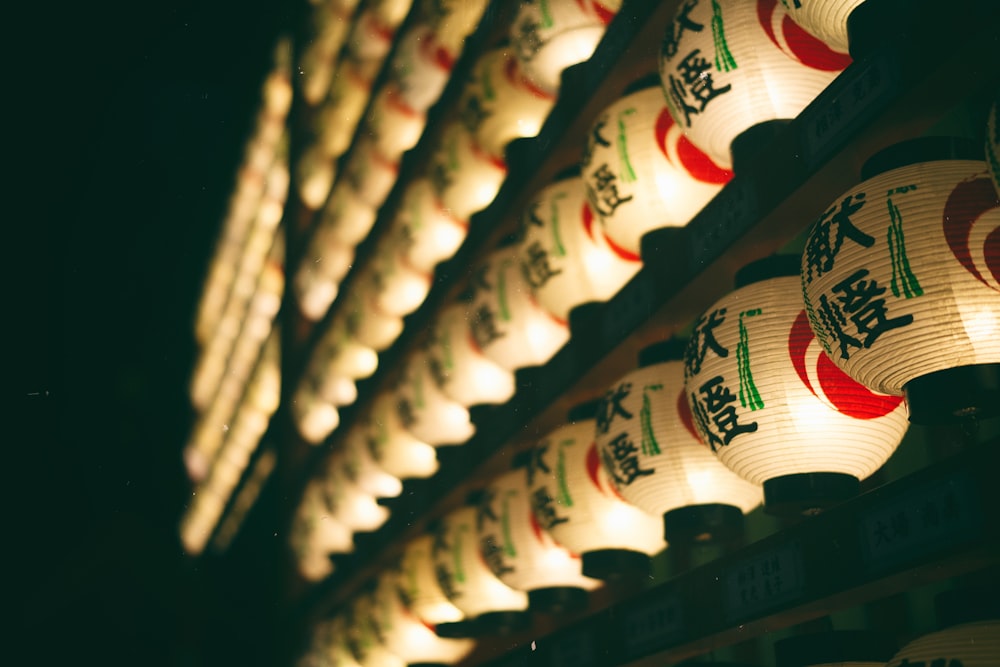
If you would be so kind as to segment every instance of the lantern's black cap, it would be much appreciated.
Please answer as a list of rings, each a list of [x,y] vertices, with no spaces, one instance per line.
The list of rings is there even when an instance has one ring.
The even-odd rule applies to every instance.
[[[777,667],[806,667],[819,664],[849,662],[888,662],[899,648],[893,638],[882,633],[865,630],[835,630],[831,631],[793,636],[776,642],[774,648]]]
[[[521,241],[522,233],[519,231],[514,231],[504,235],[501,239],[498,240],[495,246],[496,250],[509,248],[514,246]]]
[[[938,161],[961,160],[970,160],[985,161],[984,144],[967,138],[943,136],[930,136],[911,139],[891,145],[872,155],[863,165],[861,171],[861,180],[867,180],[891,170],[915,164]]]
[[[477,506],[482,500],[484,496],[484,489],[476,489],[467,493],[464,503],[467,506]]]
[[[662,83],[658,73],[651,73],[642,76],[631,82],[625,89],[622,94],[623,97],[628,95],[655,87],[661,87]]]
[[[641,552],[625,549],[603,549],[582,553],[582,573],[586,576],[607,581],[621,581],[631,579],[647,578],[650,573],[651,562],[649,556]]]
[[[595,418],[600,403],[600,399],[592,399],[577,404],[570,408],[567,413],[567,422],[572,423]]]
[[[758,667],[760,666],[749,663],[724,661],[714,661],[688,660],[681,663],[677,663],[674,667]]]
[[[459,621],[435,624],[434,631],[439,637],[453,639],[473,638],[479,636],[480,632],[477,624],[475,620],[463,620]]]
[[[960,624],[986,620],[1000,619],[1000,581],[991,583],[984,583],[943,592],[935,596],[934,602],[937,621],[940,629]]]
[[[789,517],[814,515],[854,497],[860,492],[860,481],[854,476],[841,473],[818,472],[785,475],[767,480],[763,484],[765,512],[773,516]]]
[[[641,349],[638,354],[638,368],[644,368],[652,365],[674,361],[679,361],[683,360],[687,341],[675,338],[672,338],[651,344]]]
[[[507,635],[526,630],[531,626],[531,613],[526,611],[495,611],[482,614],[474,620],[481,636]]]
[[[555,183],[572,178],[578,178],[581,174],[581,167],[579,163],[577,163],[564,168],[558,172],[552,179],[552,183]]]
[[[970,419],[984,419],[1000,415],[1000,363],[961,366],[937,371],[910,380],[903,388],[909,413],[909,422],[924,425],[955,423]]]
[[[738,175],[747,173],[758,163],[758,156],[768,152],[776,139],[791,121],[787,119],[774,119],[755,124],[746,129],[735,137],[730,144],[730,152],[733,172]]]
[[[742,536],[744,527],[744,516],[739,508],[731,505],[719,503],[692,505],[671,510],[663,515],[664,537],[669,544],[683,545],[715,543],[722,544],[734,541]]]
[[[528,592],[529,606],[531,610],[543,613],[554,614],[561,614],[581,609],[587,604],[588,594],[586,590],[578,587],[564,586],[560,587],[549,587],[532,590]]]
[[[530,467],[532,461],[533,453],[531,449],[521,451],[514,455],[511,464],[512,469],[518,469]]]
[[[750,262],[736,272],[734,280],[736,289],[765,280],[781,277],[798,276],[801,270],[801,258],[795,255],[783,254],[775,254]]]

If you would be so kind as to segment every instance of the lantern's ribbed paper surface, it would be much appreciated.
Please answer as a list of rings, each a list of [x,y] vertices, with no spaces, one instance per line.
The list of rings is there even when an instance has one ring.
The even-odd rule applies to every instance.
[[[456,218],[446,210],[434,192],[432,183],[426,178],[420,178],[413,181],[407,186],[401,207],[393,224],[394,232],[402,238],[403,254],[408,264],[415,270],[430,274],[437,264],[452,257],[465,239],[469,221]]]
[[[354,145],[351,151],[342,177],[344,181],[350,185],[358,199],[373,210],[379,209],[383,204],[390,191],[396,182],[398,174],[398,162],[379,152],[372,137],[366,135],[360,138]]]
[[[734,291],[716,302],[697,319],[685,356],[685,387],[696,430],[727,467],[755,485],[782,475],[816,472],[844,473],[864,480],[889,458],[907,430],[907,416],[901,397],[877,395],[837,370],[812,334],[801,302],[796,295],[798,277],[778,277],[757,282]]]
[[[397,407],[400,423],[417,438],[434,446],[463,444],[475,433],[475,426],[471,423],[468,409],[447,397],[438,387],[432,375],[427,354],[421,349],[412,354],[406,365],[404,375],[397,388]]]
[[[429,172],[435,193],[448,213],[459,220],[467,220],[473,214],[487,207],[494,199],[506,175],[506,166],[501,159],[491,157],[475,144],[473,136],[462,125],[456,121],[445,129],[441,137],[441,142],[431,158],[429,166]]]
[[[802,264],[802,283],[809,320],[823,348],[842,370],[861,383],[887,394],[900,394],[908,381],[931,372],[963,365],[1000,362],[1000,201],[982,161],[949,160],[923,163],[890,170],[867,181],[834,202],[817,221],[807,241]]]
[[[423,132],[426,124],[426,115],[407,106],[402,100],[400,91],[397,85],[390,83],[381,87],[375,96],[366,121],[368,130],[376,150],[390,160],[398,161],[402,154],[415,146]]]
[[[529,607],[526,592],[512,589],[497,578],[486,564],[481,555],[477,529],[477,509],[470,506],[458,509],[447,515],[436,528],[432,550],[436,570],[443,589],[449,600],[469,618],[473,619],[485,613],[507,611],[522,611]]]
[[[352,531],[340,522],[333,518],[329,510],[326,506],[321,485],[315,481],[307,485],[297,513],[298,524],[306,535],[306,541],[311,549],[324,554],[337,553],[350,553],[353,549]]]
[[[836,52],[847,53],[849,44],[847,27],[848,17],[855,8],[865,0],[799,0],[791,3],[783,3],[788,12],[788,16],[782,20],[782,27],[789,39],[798,39],[788,22],[792,21],[813,36],[821,40]]]
[[[987,620],[958,625],[917,638],[904,647],[887,663],[885,667],[914,667],[921,664],[972,667],[994,667],[1000,663],[1000,620]]]
[[[402,101],[410,108],[421,113],[425,112],[437,102],[451,74],[451,63],[449,59],[439,57],[431,28],[425,25],[417,25],[411,29],[400,39],[392,64],[392,76],[401,93]]]
[[[605,549],[626,549],[652,555],[667,547],[662,536],[662,519],[625,503],[615,492],[594,441],[596,420],[584,419],[557,428],[535,445],[527,475],[534,520],[562,546],[576,554]]]
[[[348,625],[352,651],[363,667],[405,667],[406,661],[388,648],[384,641],[384,635],[379,623],[381,614],[380,601],[376,600],[374,593],[364,593],[355,598],[350,610]],[[395,608],[389,607],[390,612]]]
[[[566,321],[570,310],[577,305],[593,301],[607,301],[640,269],[640,262],[625,258],[612,249],[599,226],[594,224],[594,217],[587,203],[583,179],[574,177],[560,180],[542,189],[531,201],[522,215],[522,224],[525,234],[519,248],[520,260],[539,304],[558,319]]]
[[[513,470],[498,477],[486,490],[478,508],[477,529],[482,556],[494,574],[510,587],[526,592],[549,587],[573,587],[591,590],[599,586],[599,581],[583,576],[581,559],[559,545],[545,532],[535,519],[530,500],[525,470]]]
[[[353,59],[360,61],[376,61],[385,58],[392,46],[396,24],[383,21],[372,7],[365,7],[356,20],[348,40],[348,50]]]
[[[638,260],[641,235],[655,228],[684,226],[722,187],[732,176],[731,172],[719,166],[683,136],[682,128],[671,118],[661,87],[654,85],[623,97],[605,109],[596,119],[587,138],[587,146],[581,166],[591,207],[599,219],[609,241],[625,255]]]
[[[344,437],[342,449],[344,458],[344,468],[349,480],[355,483],[361,491],[377,498],[396,497],[402,492],[402,484],[400,479],[385,471],[374,458],[368,446],[367,424],[360,422],[356,422]]]
[[[849,64],[847,56],[833,53],[819,40],[807,35],[805,40],[791,40],[785,32],[787,10],[779,0],[701,0],[689,8],[690,3],[684,3],[667,30],[660,56],[660,75],[671,113],[692,143],[725,168],[731,165],[730,145],[735,137],[754,125],[768,120],[793,118]]]
[[[746,481],[721,464],[708,447],[701,442],[694,427],[684,387],[684,364],[680,361],[670,361],[638,369],[628,374],[606,391],[599,408],[595,437],[606,471],[623,499],[652,515],[659,516],[682,507],[704,504],[723,504],[736,506],[745,514],[762,503],[762,488]]]
[[[436,452],[432,446],[418,439],[405,429],[399,420],[395,395],[390,392],[383,392],[377,396],[365,421],[366,430],[366,444],[376,463],[389,474],[400,479],[417,478],[425,478],[434,474],[438,468]]]
[[[435,545],[432,536],[428,534],[418,536],[410,541],[405,548],[400,566],[400,585],[408,602],[409,610],[422,622],[433,625],[462,620],[465,616],[463,612],[449,600],[437,579],[432,551]]]
[[[483,354],[502,367],[509,370],[544,364],[569,340],[569,329],[565,322],[555,319],[538,304],[522,271],[514,249],[505,249],[491,255],[476,274],[477,280],[469,320],[469,329],[473,340]]]
[[[293,402],[292,415],[301,436],[311,444],[318,444],[326,438],[340,423],[339,414],[335,406],[317,397],[311,393],[298,391]]]

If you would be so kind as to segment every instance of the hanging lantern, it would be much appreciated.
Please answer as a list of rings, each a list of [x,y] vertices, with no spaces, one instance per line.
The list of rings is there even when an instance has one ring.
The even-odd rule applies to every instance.
[[[887,663],[885,667],[915,667],[919,665],[944,665],[951,667],[992,667],[1000,663],[1000,621],[993,619],[960,624],[918,638],[906,645]]]
[[[319,383],[327,376],[341,376],[356,380],[370,377],[378,367],[378,356],[373,349],[360,343],[349,334],[349,318],[338,311],[322,341],[322,346],[315,355],[317,360],[312,370]]]
[[[349,631],[348,642],[352,653],[363,667],[406,667],[407,662],[388,648],[381,628],[377,618],[381,610],[373,592],[364,592],[354,599],[348,608],[346,625]]]
[[[397,388],[397,407],[400,424],[418,439],[435,446],[464,444],[475,432],[475,427],[470,420],[468,409],[445,396],[438,387],[432,375],[434,371],[424,350],[418,350],[411,354],[404,368],[404,374]]]
[[[667,547],[660,535],[660,519],[624,502],[616,493],[594,439],[597,401],[577,405],[569,412],[568,423],[556,429],[538,442],[531,452],[531,462],[526,471],[534,520],[561,545],[573,553],[582,555],[582,571],[585,575],[602,579],[617,579],[632,575],[644,577],[649,573],[649,557]]]
[[[354,260],[354,250],[352,246],[329,239],[323,230],[318,230],[307,247],[295,276],[293,286],[295,297],[301,313],[309,320],[314,322],[323,318],[339,292],[339,285],[351,267]]]
[[[504,47],[485,53],[476,63],[459,104],[461,121],[485,153],[495,158],[504,158],[506,146],[514,139],[532,137],[539,133],[555,102],[555,96],[537,87],[524,76],[516,59],[510,48]]]
[[[487,4],[487,0],[429,0],[423,3],[425,11],[428,15],[428,22],[433,34],[434,41],[450,61],[455,62],[461,53],[466,39],[476,28],[482,18]]]
[[[332,244],[338,244],[352,249],[367,237],[376,219],[376,210],[359,198],[349,183],[341,180],[334,189],[320,219],[317,234],[322,235],[323,247]]]
[[[598,587],[600,582],[583,575],[581,559],[559,545],[545,532],[537,521],[531,507],[531,499],[525,469],[515,469],[497,477],[484,491],[477,508],[477,532],[481,556],[494,574],[505,584],[515,589],[527,592],[531,609],[539,611],[558,612],[574,609],[586,604],[587,592]]]
[[[986,158],[994,185],[998,193],[1000,193],[1000,100],[992,105],[989,113],[986,132]]]
[[[360,61],[381,62],[388,54],[392,46],[398,22],[390,23],[383,20],[373,8],[369,6],[362,10],[356,19],[348,41],[348,51],[353,59]]]
[[[299,388],[294,397],[291,408],[293,420],[299,433],[306,442],[313,445],[321,443],[339,424],[339,413],[334,405],[328,402],[320,399],[308,389]]]
[[[402,484],[400,479],[385,471],[373,457],[368,447],[367,425],[358,421],[344,438],[343,443],[344,470],[348,480],[357,485],[359,490],[376,498],[395,498],[402,492]]]
[[[376,94],[367,119],[367,129],[376,150],[388,159],[398,161],[401,155],[415,146],[423,133],[426,123],[426,115],[411,108],[404,103],[397,85],[391,82],[382,86]]]
[[[717,0],[683,5],[667,30],[660,54],[660,75],[671,114],[692,144],[709,156],[713,162],[726,168],[732,166],[730,146],[739,135],[768,121],[793,119],[850,63],[849,56],[831,51],[822,41],[797,31],[788,35],[785,3],[774,0]]]
[[[893,395],[906,394],[912,422],[929,423],[967,416],[990,416],[1000,412],[1000,198],[992,185],[979,145],[941,138],[926,138],[892,146],[869,160],[863,171],[863,183],[837,201],[815,222],[802,258],[802,283],[809,320],[823,348],[839,369],[873,390]]]
[[[639,368],[625,376],[604,393],[598,412],[595,439],[609,477],[623,499],[651,515],[663,517],[664,537],[668,542],[688,543],[713,540],[728,541],[742,532],[743,516],[761,503],[762,492],[759,486],[749,483],[725,467],[700,440],[694,426],[684,386],[683,344],[675,339],[646,347],[639,355]]]
[[[572,308],[593,301],[607,301],[642,267],[640,262],[616,252],[608,242],[599,226],[593,225],[594,217],[587,202],[583,180],[576,173],[557,180],[541,191],[531,200],[521,217],[521,227],[524,233],[518,252],[523,271],[539,304],[550,314],[565,323]]]
[[[401,479],[430,477],[438,470],[438,463],[435,449],[430,445],[416,438],[405,429],[398,416],[395,395],[389,392],[383,392],[376,397],[366,421],[366,444],[375,462],[387,473]]]
[[[524,628],[529,624],[527,593],[513,589],[502,582],[489,568],[481,556],[477,532],[477,508],[470,505],[453,511],[432,527],[432,554],[437,577],[445,595],[474,624],[475,630],[484,635]]]
[[[776,642],[774,648],[777,667],[885,667],[885,663],[894,655],[898,647],[891,637],[881,633],[864,630],[832,630],[827,632],[812,633],[792,636]]]
[[[685,355],[685,387],[697,433],[726,466],[751,483],[764,486],[765,509],[772,514],[812,513],[857,494],[860,481],[875,472],[891,455],[906,432],[907,422],[902,398],[875,393],[838,370],[828,358],[811,331],[803,304],[796,298],[798,257],[774,256],[746,266],[737,275],[737,289],[716,302],[697,319]]]
[[[302,501],[296,514],[296,528],[302,531],[302,537],[308,548],[324,555],[350,553],[354,548],[351,530],[332,516],[326,506],[321,486],[314,480],[307,485]]]
[[[367,5],[375,14],[378,19],[383,25],[396,27],[400,25],[410,11],[413,4],[413,0],[371,0]]]
[[[800,0],[795,2],[784,4],[788,14],[782,20],[781,27],[788,44],[800,42],[806,38],[795,30],[803,30],[828,45],[833,51],[843,54],[848,53],[848,16],[865,0]]]
[[[508,248],[496,252],[487,259],[474,274],[473,294],[468,325],[474,343],[483,354],[500,366],[510,371],[546,363],[569,339],[569,329],[565,322],[556,319],[543,310],[533,298],[530,285],[522,272],[514,250]]]
[[[453,217],[443,206],[435,194],[430,179],[419,178],[409,183],[403,196],[401,208],[393,224],[395,233],[402,237],[402,252],[406,263],[418,271],[431,274],[437,264],[452,257],[465,239],[468,229],[468,221]]]
[[[349,146],[362,117],[371,93],[371,81],[364,76],[354,61],[344,60],[339,65],[328,96],[316,116],[314,131],[317,137],[317,145],[321,147],[324,154],[331,157],[338,157],[344,153]]]
[[[503,404],[512,397],[515,391],[515,380],[512,372],[498,365],[482,354],[470,335],[469,326],[470,305],[459,301],[440,311],[428,336],[427,352],[428,362],[432,369],[432,376],[440,389],[448,398],[466,407],[483,404]]]
[[[462,623],[465,617],[464,613],[450,601],[440,586],[435,570],[432,552],[434,545],[431,534],[424,534],[413,539],[405,546],[400,563],[400,572],[399,585],[410,612],[420,621],[433,626],[458,624]]]
[[[399,91],[402,102],[409,108],[419,113],[424,113],[437,102],[450,77],[453,64],[451,56],[436,43],[432,29],[425,25],[417,25],[408,30],[399,42],[391,64],[391,80]]]
[[[638,261],[641,237],[647,232],[660,227],[683,227],[722,187],[732,176],[731,172],[720,166],[685,138],[680,127],[671,116],[657,77],[646,77],[633,84],[622,97],[599,115],[590,131],[581,167],[591,208],[600,220],[609,243],[623,258]]]
[[[400,234],[391,234],[379,240],[379,245],[375,253],[372,276],[374,283],[373,289],[375,306],[381,311],[390,315],[404,316],[413,312],[423,303],[431,287],[433,278],[431,274],[417,270],[405,262],[405,240]]]
[[[304,100],[311,105],[318,104],[327,93],[336,63],[337,55],[346,40],[350,24],[350,13],[329,7],[321,7],[312,13],[312,37],[302,56],[299,71],[303,74],[301,87]]]
[[[336,166],[333,159],[326,155],[315,146],[306,150],[299,159],[297,171],[297,181],[299,198],[306,207],[312,210],[316,210],[323,206],[330,191],[336,175]]]
[[[403,325],[402,318],[382,312],[374,306],[371,277],[362,275],[358,277],[359,288],[345,295],[346,299],[343,305],[348,333],[360,343],[377,351],[385,350],[396,340],[402,331]]]
[[[599,18],[583,9],[577,0],[550,0],[546,2],[522,2],[511,27],[510,38],[522,70],[528,79],[537,87],[551,95],[557,94],[560,88],[562,71],[568,67],[585,61],[590,58],[604,34],[606,26]]]
[[[399,167],[398,162],[387,157],[378,151],[372,138],[363,135],[355,144],[351,151],[344,173],[344,179],[350,186],[360,201],[375,210],[382,206],[397,180]]]
[[[475,213],[487,207],[494,199],[506,175],[506,165],[502,160],[490,157],[476,145],[472,136],[461,124],[454,122],[445,129],[441,137],[441,142],[432,157],[428,169],[435,193],[448,213],[459,220],[467,220]]]
[[[327,508],[335,519],[354,532],[370,532],[379,529],[389,517],[389,510],[378,504],[373,496],[362,491],[355,483],[351,482],[349,474],[345,469],[346,461],[342,452],[330,457],[326,467],[326,474],[321,481],[324,501]]]

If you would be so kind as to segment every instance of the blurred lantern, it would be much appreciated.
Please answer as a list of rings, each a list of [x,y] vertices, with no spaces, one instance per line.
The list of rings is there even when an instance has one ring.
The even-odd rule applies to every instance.
[[[764,485],[765,509],[773,514],[812,513],[857,494],[860,481],[875,472],[891,455],[906,432],[907,422],[902,398],[875,393],[838,370],[815,339],[802,304],[795,296],[798,285],[798,257],[774,256],[748,265],[737,274],[737,289],[716,302],[697,319],[685,356],[685,388],[698,434],[726,466],[753,484]]]
[[[578,0],[549,0],[545,2],[522,2],[511,27],[511,42],[523,72],[534,85],[549,94],[554,95],[559,92],[562,70],[589,59],[603,36],[606,28],[605,23],[595,15],[586,11]]]
[[[367,6],[373,11],[381,24],[388,26],[399,26],[406,17],[410,10],[413,4],[413,0],[370,0]]]
[[[429,172],[434,191],[446,211],[458,220],[467,220],[475,213],[487,207],[494,199],[506,175],[506,166],[502,159],[488,156],[475,142],[471,134],[457,121],[445,128],[441,138],[441,142],[431,158]]]
[[[378,151],[372,138],[363,135],[355,144],[351,151],[343,176],[344,180],[349,184],[360,201],[375,210],[382,206],[396,182],[399,166],[396,160],[388,158]]]
[[[475,432],[475,427],[470,420],[468,409],[447,397],[439,388],[433,374],[437,372],[422,349],[412,353],[404,367],[404,374],[397,388],[397,406],[400,422],[405,429],[424,442],[436,446],[464,444]]]
[[[348,333],[360,343],[377,351],[385,350],[397,339],[403,328],[403,323],[400,317],[387,314],[377,309],[374,304],[373,286],[370,275],[361,274],[355,284],[359,287],[344,296],[343,311],[346,317]]]
[[[435,42],[433,31],[427,25],[418,25],[409,29],[399,41],[391,65],[391,80],[398,90],[402,101],[407,107],[419,113],[424,113],[437,102],[450,77],[453,64],[452,57]]]
[[[918,638],[906,645],[890,660],[886,663],[886,667],[915,667],[919,665],[955,667],[993,667],[1000,663],[1000,621],[993,619],[956,625]]]
[[[538,88],[524,77],[511,50],[505,47],[486,52],[476,63],[459,104],[462,123],[485,153],[495,158],[504,158],[506,145],[515,139],[537,136],[555,101],[555,96]]]
[[[822,91],[850,61],[849,57],[832,51],[821,41],[797,29],[788,34],[794,23],[784,21],[788,11],[779,0],[716,0],[681,6],[675,19],[668,27],[660,54],[660,75],[671,114],[691,142],[717,164],[727,168],[731,165],[730,147],[734,140],[752,127],[757,133],[769,126],[757,127],[769,121],[792,119]]]
[[[722,187],[732,175],[688,141],[670,114],[657,78],[647,76],[633,84],[625,95],[602,112],[591,128],[581,166],[591,207],[600,220],[609,243],[624,258],[638,261],[641,236],[650,230],[662,227],[683,227]]]
[[[420,621],[431,626],[462,624],[465,614],[449,600],[441,586],[436,575],[432,551],[435,547],[431,534],[418,535],[407,543],[400,561],[400,573],[399,584],[410,612]]]
[[[998,193],[1000,193],[1000,101],[996,101],[992,106],[989,112],[986,133],[986,147],[985,152],[991,175],[995,187]]]
[[[337,244],[344,245],[353,248],[366,238],[376,220],[376,210],[359,198],[350,184],[341,180],[333,190],[328,203],[324,208],[319,222],[320,226],[316,233],[322,237],[322,247]]]
[[[412,313],[423,303],[431,287],[433,276],[429,273],[417,270],[405,261],[405,240],[400,233],[393,233],[391,229],[389,235],[380,238],[373,262],[372,278],[374,282],[373,292],[375,306],[380,310],[390,315],[402,316]]]
[[[598,17],[605,24],[610,23],[611,19],[617,14],[621,7],[622,0],[580,0],[581,4],[591,13]]]
[[[418,142],[426,124],[426,115],[409,107],[403,102],[398,86],[389,82],[380,88],[373,101],[367,120],[367,129],[376,150],[388,159],[395,161]]]
[[[554,430],[534,446],[527,472],[527,478],[534,520],[562,546],[575,554],[582,554],[582,570],[585,575],[602,579],[618,579],[630,576],[645,578],[649,573],[649,557],[667,547],[660,532],[661,519],[624,502],[615,491],[594,440],[596,401],[577,405],[569,412],[568,423]]]
[[[316,116],[314,131],[317,137],[317,144],[327,156],[338,157],[344,153],[349,146],[362,117],[371,93],[371,82],[364,77],[354,62],[345,60],[339,66],[332,84],[328,98],[323,104]]]
[[[308,209],[315,210],[321,208],[328,196],[336,175],[336,166],[333,159],[314,146],[306,150],[300,158],[297,167],[297,190],[301,201]]]
[[[469,331],[470,304],[459,302],[443,308],[438,314],[428,337],[427,352],[428,362],[434,370],[432,374],[440,389],[448,398],[466,407],[482,404],[500,404],[510,399],[515,391],[514,374],[485,357],[473,340]]]
[[[881,633],[865,630],[832,630],[827,632],[813,633],[791,636],[776,642],[774,648],[777,667],[883,667],[899,647],[891,637]]]
[[[466,39],[476,28],[482,18],[488,0],[425,0],[423,4],[434,39],[440,49],[451,62],[455,61],[461,53]]]
[[[334,405],[317,397],[309,387],[301,387],[296,391],[291,407],[293,420],[299,433],[306,442],[313,445],[319,445],[339,424],[339,413]]]
[[[385,392],[378,395],[374,401],[366,421],[366,444],[375,462],[387,473],[401,479],[416,478],[425,478],[434,474],[438,468],[436,453],[432,446],[416,438],[402,426],[397,410],[395,394]]]
[[[312,13],[312,38],[304,50],[299,70],[302,74],[302,94],[306,102],[311,105],[318,104],[328,92],[335,67],[338,53],[346,40],[350,24],[350,10],[345,11],[323,5]]]
[[[306,487],[302,500],[296,514],[296,524],[303,532],[305,541],[309,548],[325,555],[334,554],[350,553],[354,548],[351,530],[334,518],[326,506],[322,488],[316,480],[312,480]]]
[[[929,423],[969,416],[984,417],[1000,412],[1000,199],[992,184],[979,145],[934,136],[898,144],[874,156],[863,168],[863,183],[830,206],[813,226],[802,260],[802,284],[809,321],[825,351],[841,370],[873,390],[895,395],[906,393],[911,422]]]
[[[327,230],[320,229],[315,235],[309,244],[301,262],[293,284],[295,296],[302,314],[309,320],[314,322],[323,318],[339,292],[339,285],[350,269],[354,260],[354,247],[328,238]]]
[[[502,582],[489,568],[481,556],[476,524],[478,510],[470,505],[451,512],[433,527],[433,539],[432,552],[435,567],[441,587],[450,601],[470,619],[479,633],[489,634],[526,627],[530,619],[526,613],[529,601],[525,592],[512,589]]]
[[[462,244],[468,231],[468,222],[454,217],[444,209],[428,178],[418,178],[407,185],[401,207],[393,224],[394,230],[403,240],[402,252],[407,264],[419,271],[430,274],[438,263],[450,259]]]
[[[599,582],[582,574],[580,558],[557,544],[539,525],[532,510],[526,470],[514,469],[496,478],[483,492],[477,510],[477,534],[482,557],[495,575],[504,583],[512,588],[527,592],[530,606],[534,611],[564,612],[586,604],[587,592],[599,586]]]
[[[318,646],[321,650],[321,654],[328,661],[319,663],[325,667],[361,667],[350,647],[348,620],[347,615],[342,613],[325,623],[325,639]]]
[[[594,217],[586,199],[583,180],[575,173],[556,181],[539,192],[530,202],[522,214],[521,225],[524,235],[518,249],[520,262],[538,303],[549,313],[563,322],[568,320],[570,310],[585,303],[610,299],[636,272],[641,264],[614,251],[599,228],[593,224]]]
[[[376,498],[390,498],[399,496],[402,490],[402,484],[400,479],[385,471],[374,458],[368,446],[367,424],[357,421],[343,439],[344,470],[349,480],[357,485],[361,491]]]
[[[309,372],[318,388],[318,394],[336,403],[331,393],[326,387],[328,382],[336,378],[346,378],[352,381],[369,377],[378,367],[378,357],[374,350],[358,342],[349,332],[349,317],[339,311],[335,316],[319,347],[314,354],[310,363]]]
[[[805,36],[796,33],[796,28],[803,30],[825,43],[833,50],[840,53],[848,53],[848,16],[865,0],[801,0],[797,2],[783,3],[789,14],[782,19],[781,29],[789,45],[803,41]]]
[[[351,33],[348,39],[348,51],[352,58],[358,61],[381,62],[388,54],[392,46],[398,22],[390,23],[386,21],[369,5],[364,8],[355,20]]]
[[[326,474],[318,481],[321,485],[325,504],[333,518],[354,532],[371,532],[381,527],[388,518],[389,510],[378,504],[373,496],[361,490],[356,483],[351,481],[349,471],[344,468],[349,464],[342,451],[330,457],[325,468]]]
[[[530,285],[524,275],[513,249],[507,248],[493,253],[474,273],[473,294],[468,324],[472,339],[479,350],[498,365],[510,371],[546,363],[569,339],[569,329],[565,322],[556,319],[540,307],[533,297]]]
[[[407,662],[387,647],[378,618],[381,614],[379,603],[373,592],[364,592],[354,599],[348,610],[346,624],[349,631],[349,643],[352,653],[363,667],[405,667]]]
[[[663,517],[664,537],[669,542],[687,543],[712,540],[727,541],[742,532],[743,515],[762,503],[761,488],[746,481],[725,467],[699,439],[693,423],[684,386],[683,344],[675,339],[649,346],[639,353],[639,369],[628,374],[606,391],[599,407],[595,439],[609,476],[623,499],[650,514]]]

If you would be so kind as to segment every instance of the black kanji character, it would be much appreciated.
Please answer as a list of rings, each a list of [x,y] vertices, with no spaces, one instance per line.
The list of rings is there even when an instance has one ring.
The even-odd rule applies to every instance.
[[[729,351],[718,342],[714,335],[714,330],[725,321],[727,309],[722,307],[707,314],[702,314],[695,323],[685,354],[685,376],[690,377],[699,374],[707,352],[710,348],[717,356],[723,358],[727,357]]]
[[[678,49],[679,41],[685,31],[699,32],[704,29],[704,25],[696,22],[690,18],[690,12],[698,5],[698,0],[687,0],[680,9],[676,17],[667,28],[667,33],[662,44],[661,51],[663,58],[668,59],[673,58],[676,54]]]
[[[472,335],[474,340],[482,350],[496,340],[505,336],[506,332],[500,330],[496,321],[496,315],[487,304],[482,304],[475,310],[470,325]]]
[[[617,177],[610,169],[608,165],[604,163],[591,173],[592,184],[587,189],[588,199],[594,210],[604,217],[610,217],[619,206],[632,200],[634,195],[623,196],[619,193],[616,183]]]
[[[536,471],[540,471],[546,474],[551,474],[551,469],[545,460],[545,456],[548,452],[550,443],[546,440],[539,443],[532,449],[530,459],[527,468],[527,479],[529,487],[533,485]]]
[[[622,382],[612,389],[607,390],[598,404],[596,414],[596,432],[603,434],[609,431],[612,421],[619,416],[627,420],[633,419],[633,414],[623,407],[622,402],[631,394],[632,382]]]
[[[676,70],[679,76],[668,75],[669,84],[667,92],[677,111],[683,112],[687,128],[691,126],[691,116],[702,113],[710,102],[718,96],[731,91],[731,83],[716,89],[711,72],[712,64],[706,59],[700,56],[700,49],[695,49],[677,64]]]
[[[562,273],[562,269],[555,269],[550,266],[548,253],[539,241],[535,241],[526,248],[527,255],[522,263],[522,268],[525,278],[533,288],[537,289],[543,286],[553,277]]]
[[[740,424],[735,406],[731,404],[736,401],[736,397],[728,387],[724,385],[722,376],[715,376],[701,385],[698,396],[692,394],[694,408],[693,413],[709,440],[709,444],[714,452],[720,446],[727,446],[738,435],[757,431],[757,423]],[[715,428],[710,427],[713,423]]]
[[[857,244],[867,248],[872,247],[875,239],[857,228],[851,221],[851,217],[865,206],[865,193],[858,193],[847,197],[824,212],[816,222],[812,233],[809,237],[804,253],[806,269],[805,281],[810,283],[814,276],[821,276],[833,268],[835,259],[841,248],[845,238],[849,238]]]
[[[496,523],[498,518],[493,508],[496,492],[488,488],[483,490],[476,508],[476,517],[477,529],[480,533],[484,530],[484,526],[487,521],[491,523]]]
[[[541,526],[546,530],[550,530],[554,527],[560,524],[567,523],[570,519],[558,516],[554,504],[554,499],[549,493],[547,488],[543,486],[537,489],[531,496],[531,504],[533,513]]]
[[[866,279],[869,273],[867,269],[860,269],[833,287],[835,300],[831,300],[825,295],[820,295],[818,316],[822,325],[837,338],[843,359],[849,359],[850,348],[869,348],[886,331],[909,325],[914,320],[911,314],[889,319],[885,298],[879,298],[886,291],[873,279]],[[849,318],[860,338],[851,335],[843,330]]]

